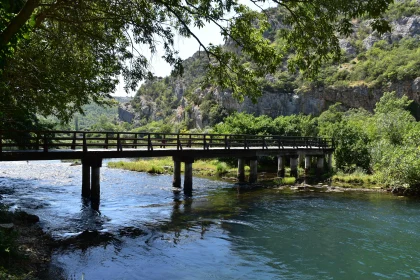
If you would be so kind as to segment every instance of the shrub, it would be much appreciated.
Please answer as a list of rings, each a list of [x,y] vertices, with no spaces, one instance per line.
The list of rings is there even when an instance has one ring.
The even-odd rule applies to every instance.
[[[219,175],[226,174],[228,171],[228,167],[226,163],[224,162],[219,162],[216,166],[216,173]]]
[[[155,174],[163,174],[165,172],[164,168],[159,166],[153,165],[151,165],[147,171],[148,173]]]

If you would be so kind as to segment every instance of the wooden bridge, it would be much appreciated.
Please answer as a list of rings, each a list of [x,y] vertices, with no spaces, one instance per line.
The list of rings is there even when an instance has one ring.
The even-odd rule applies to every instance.
[[[285,174],[285,158],[290,159],[291,176],[297,176],[298,156],[305,156],[305,172],[309,170],[312,157],[317,157],[317,168],[320,173],[324,168],[324,160],[327,156],[329,168],[331,164],[331,155],[334,150],[334,139],[313,137],[304,137],[269,135],[238,135],[216,134],[176,134],[154,133],[110,132],[71,131],[28,131],[0,131],[0,161],[47,160],[81,159],[82,163],[82,195],[90,198],[99,205],[100,191],[100,169],[103,158],[119,158],[172,157],[174,161],[174,172],[173,185],[176,189],[181,187],[180,163],[185,162],[184,181],[184,194],[192,195],[192,163],[199,158],[238,158],[238,182],[245,182],[244,161],[249,159],[250,165],[249,183],[254,183],[257,179],[257,158],[263,156],[278,156],[278,175],[283,178]]]

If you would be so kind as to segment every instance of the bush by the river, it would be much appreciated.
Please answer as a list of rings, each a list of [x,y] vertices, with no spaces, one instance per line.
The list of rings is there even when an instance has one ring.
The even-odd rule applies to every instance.
[[[267,116],[256,117],[250,114],[240,113],[233,114],[214,127],[214,133],[230,133],[262,135],[316,136],[331,137],[335,139],[336,149],[334,153],[335,170],[343,174],[350,174],[356,172],[352,177],[359,177],[363,173],[363,180],[368,178],[364,175],[369,175],[369,181],[386,186],[420,188],[420,151],[419,147],[420,139],[420,123],[416,121],[408,108],[412,101],[405,96],[398,98],[394,92],[386,92],[377,104],[374,112],[369,112],[363,109],[357,109],[343,110],[339,103],[332,106],[318,117],[298,115],[282,116],[273,119]]]

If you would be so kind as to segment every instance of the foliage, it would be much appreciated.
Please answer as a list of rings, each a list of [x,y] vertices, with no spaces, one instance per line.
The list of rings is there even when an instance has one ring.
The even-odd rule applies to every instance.
[[[146,125],[135,128],[131,130],[131,132],[142,133],[174,133],[176,127],[167,122],[161,120],[159,121],[152,121],[147,123]]]
[[[278,117],[274,120],[266,116],[256,117],[252,115],[243,113],[236,113],[226,118],[223,123],[217,124],[214,129],[214,133],[227,133],[261,135],[268,135],[273,134],[302,136],[315,135],[334,138],[336,148],[334,153],[335,167],[340,173],[336,179],[344,182],[353,180],[357,177],[369,183],[375,182],[387,185],[396,186],[406,185],[415,188],[420,188],[420,164],[418,160],[420,153],[419,145],[420,141],[420,123],[415,120],[408,109],[411,102],[407,97],[397,97],[395,92],[385,92],[377,104],[373,114],[362,109],[343,110],[340,104],[333,105],[317,118],[299,115]],[[343,175],[344,173],[353,175]]]
[[[192,37],[197,40],[206,57],[207,74],[204,85],[215,84],[228,89],[240,100],[246,95],[255,100],[261,93],[261,87],[258,81],[269,73],[273,74],[283,62],[283,53],[277,50],[289,50],[294,54],[288,57],[290,69],[294,71],[298,68],[308,73],[316,72],[323,61],[332,57],[340,57],[337,34],[349,34],[351,28],[350,19],[364,15],[372,19],[371,24],[373,29],[383,32],[390,28],[381,16],[392,1],[388,0],[303,2],[299,1],[273,1],[282,7],[283,32],[279,35],[287,43],[279,49],[263,36],[270,27],[266,13],[257,12],[235,0],[222,1],[216,0],[197,0],[186,4],[182,1],[135,1],[131,0],[113,1],[104,0],[92,1],[66,1],[34,0],[4,1],[0,4],[0,50],[2,68],[0,87],[0,107],[8,106],[17,110],[44,115],[53,115],[64,121],[69,121],[74,113],[82,111],[82,106],[91,102],[105,104],[109,102],[109,93],[114,91],[118,82],[117,75],[123,75],[126,89],[135,89],[140,81],[152,78],[146,53],[139,51],[136,46],[141,45],[155,53],[159,45],[163,46],[164,52],[163,58],[174,67],[174,73],[183,73],[183,65],[174,46],[174,36]],[[228,47],[204,45],[192,31],[192,25],[200,28],[210,22],[215,23],[230,43]],[[243,64],[244,58],[251,60],[251,64]],[[253,1],[257,6],[264,0]],[[290,80],[286,79],[286,89]]]
[[[274,183],[281,185],[294,185],[296,182],[296,178],[294,177],[285,177],[283,178],[278,178],[274,179]]]
[[[261,135],[275,135],[298,136],[313,136],[317,135],[317,129],[313,117],[301,115],[280,116],[273,120],[273,119],[265,115],[257,117],[251,114],[241,113],[236,113],[225,118],[223,122],[218,124],[214,128],[214,132],[222,134],[238,134]]]
[[[107,167],[124,169],[133,171],[153,173],[161,174],[164,173],[173,173],[173,162],[172,158],[167,158],[155,158],[144,160],[139,160],[131,162],[125,162],[121,161],[115,162],[109,162]],[[221,175],[230,172],[232,167],[226,163],[218,160],[196,160],[193,164],[193,171],[195,175],[202,175],[206,176],[217,175]],[[185,165],[181,164],[181,171],[184,171],[184,166]]]
[[[364,131],[350,124],[347,118],[348,118],[340,109],[340,103],[332,106],[318,117],[318,123],[320,136],[334,138],[336,148],[334,154],[337,168],[348,171],[352,171],[357,165],[367,171],[370,169],[370,160],[367,143],[368,141],[368,137]],[[358,118],[358,114],[352,114],[352,118]]]
[[[368,174],[362,169],[356,167],[354,171],[350,173],[346,173],[340,170],[335,174],[332,177],[332,181],[335,182],[339,182],[351,184],[359,184],[363,186],[369,185],[376,184],[376,179],[375,181],[374,175]]]
[[[226,163],[224,162],[219,162],[216,166],[216,172],[218,175],[222,175],[227,173],[228,171],[228,167]]]

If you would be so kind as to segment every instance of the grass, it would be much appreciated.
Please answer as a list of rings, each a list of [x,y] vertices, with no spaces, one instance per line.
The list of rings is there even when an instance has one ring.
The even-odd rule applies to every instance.
[[[274,183],[281,185],[294,185],[296,182],[296,178],[294,177],[285,177],[283,178],[278,178],[274,179]]]
[[[361,170],[357,170],[352,173],[345,173],[341,171],[338,171],[332,178],[332,182],[344,183],[354,185],[360,185],[367,186],[376,185],[376,180],[374,176],[374,175],[367,174]]]
[[[172,159],[168,157],[169,158],[154,158],[146,160],[142,160],[126,162],[125,161],[111,162],[108,163],[108,167],[128,170],[140,172],[145,172],[153,174],[160,174],[167,173],[168,171],[173,169],[173,163]]]
[[[137,161],[129,162],[122,161],[114,162],[109,162],[108,167],[112,168],[116,168],[140,172],[145,172],[153,174],[167,174],[173,172],[173,161],[171,157],[164,157],[166,158],[161,158],[141,159]],[[230,173],[236,173],[236,168],[228,165],[227,163],[216,160],[198,160],[193,163],[193,172],[195,175],[210,176],[219,175],[224,175]],[[184,170],[184,166],[185,165],[181,164],[181,172],[185,171]]]

